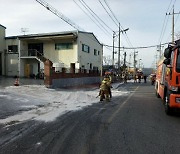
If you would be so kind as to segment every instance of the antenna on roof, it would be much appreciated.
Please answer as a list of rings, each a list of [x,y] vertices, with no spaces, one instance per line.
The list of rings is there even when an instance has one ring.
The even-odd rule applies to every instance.
[[[21,34],[22,32],[25,36],[25,33],[29,31],[29,29],[27,28],[21,28]]]

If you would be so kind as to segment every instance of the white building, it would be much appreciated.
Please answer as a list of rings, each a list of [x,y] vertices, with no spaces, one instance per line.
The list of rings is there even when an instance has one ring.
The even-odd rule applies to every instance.
[[[53,33],[36,34],[28,35],[15,36],[5,37],[5,27],[1,25],[0,32],[0,37],[3,41],[3,45],[0,46],[0,55],[2,67],[0,70],[2,75],[28,77],[32,75],[36,75],[42,71],[40,70],[44,68],[43,62],[47,59],[53,62],[53,64],[56,68],[57,71],[62,71],[62,68],[66,68],[67,70],[71,70],[71,72],[76,72],[80,70],[89,72],[89,70],[96,70],[100,71],[102,66],[102,57],[103,47],[101,43],[96,38],[93,33],[76,31]],[[3,53],[6,52],[6,54]]]

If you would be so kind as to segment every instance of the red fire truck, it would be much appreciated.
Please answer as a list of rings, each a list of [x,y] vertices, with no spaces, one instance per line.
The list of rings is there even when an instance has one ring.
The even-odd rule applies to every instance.
[[[164,57],[159,62],[157,68],[156,78],[156,82],[155,86],[156,92],[157,97],[162,98],[164,103],[165,109],[166,114],[172,114],[173,110],[176,109],[180,108],[180,40],[176,40],[178,41],[175,41],[175,45],[168,45],[164,52]]]

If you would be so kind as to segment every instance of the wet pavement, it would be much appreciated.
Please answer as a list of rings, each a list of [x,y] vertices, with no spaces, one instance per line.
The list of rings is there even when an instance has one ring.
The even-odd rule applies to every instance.
[[[42,79],[38,79],[24,78],[19,78],[19,85],[44,85],[44,80]],[[8,77],[0,76],[0,87],[14,86],[14,85],[16,78],[10,77]]]

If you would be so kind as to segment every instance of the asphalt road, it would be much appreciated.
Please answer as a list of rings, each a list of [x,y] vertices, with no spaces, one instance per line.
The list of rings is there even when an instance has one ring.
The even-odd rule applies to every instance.
[[[112,98],[111,102],[107,103],[98,103],[76,112],[70,112],[60,117],[55,121],[48,123],[33,121],[29,121],[15,125],[7,126],[0,125],[0,154],[7,154],[49,154],[180,154],[180,118],[179,114],[168,116],[165,114],[161,99],[156,98],[153,85],[152,87],[149,83],[134,83],[129,83],[118,88],[119,90],[126,89],[131,92],[128,95]]]

